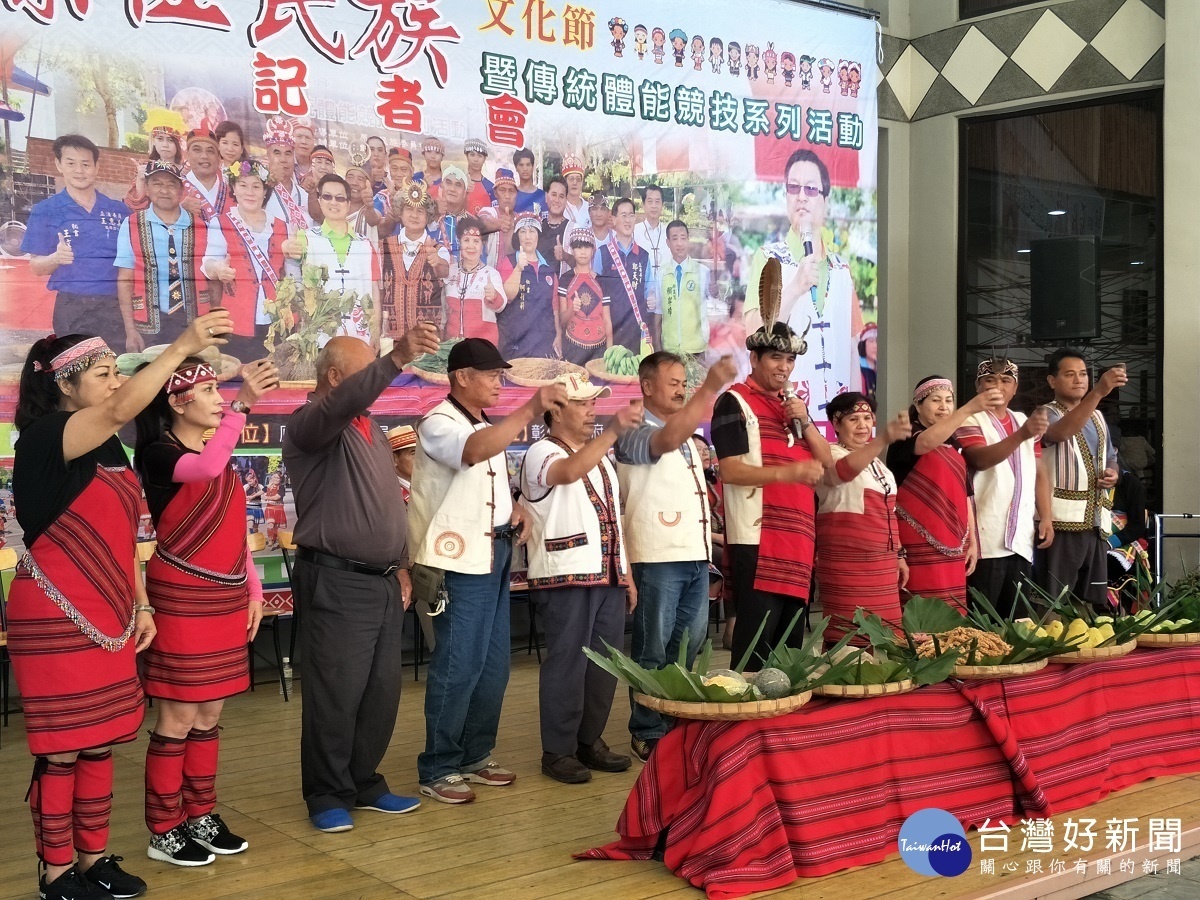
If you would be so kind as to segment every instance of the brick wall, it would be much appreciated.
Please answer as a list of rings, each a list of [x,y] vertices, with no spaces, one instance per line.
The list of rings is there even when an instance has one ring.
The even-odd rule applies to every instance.
[[[146,155],[135,151],[106,148],[101,147],[100,151],[99,170],[97,187],[102,192],[117,199],[123,198],[133,181],[137,166],[145,163]],[[53,151],[53,140],[30,137],[27,142],[26,153],[30,174],[48,175],[53,178],[57,176]]]

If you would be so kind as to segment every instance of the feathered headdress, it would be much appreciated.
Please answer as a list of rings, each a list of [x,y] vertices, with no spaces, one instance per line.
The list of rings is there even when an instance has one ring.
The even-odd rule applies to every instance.
[[[803,335],[798,335],[784,322],[778,321],[782,292],[782,269],[778,258],[767,257],[759,279],[759,306],[763,326],[745,338],[747,350],[762,351],[772,350],[799,355],[805,354],[807,350],[806,336],[809,329],[807,327]]]
[[[146,134],[153,136],[159,134],[173,136],[180,141],[188,130],[184,118],[177,110],[156,107],[149,110],[143,127]]]

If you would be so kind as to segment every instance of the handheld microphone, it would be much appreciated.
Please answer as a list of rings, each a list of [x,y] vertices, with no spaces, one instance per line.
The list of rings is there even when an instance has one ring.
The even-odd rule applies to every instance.
[[[813,235],[810,231],[804,231],[801,235],[805,257],[811,256],[814,252]],[[813,285],[810,289],[810,297],[814,307],[817,305],[817,286]]]
[[[796,418],[792,418],[791,423],[796,436],[799,440],[803,440],[804,427],[800,419]],[[786,404],[789,400],[797,399],[797,395],[790,384],[783,390],[782,402]]]

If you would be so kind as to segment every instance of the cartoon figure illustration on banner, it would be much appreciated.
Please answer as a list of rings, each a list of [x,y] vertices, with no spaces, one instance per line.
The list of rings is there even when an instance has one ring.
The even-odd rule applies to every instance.
[[[741,71],[741,60],[742,52],[740,44],[734,41],[730,41],[727,46],[728,64],[728,71],[731,76],[738,77]]]
[[[854,61],[850,61],[848,67],[848,75],[850,96],[857,98],[862,76],[861,71],[861,63]]]
[[[724,55],[724,46],[722,40],[717,37],[713,37],[710,41],[710,60],[712,67],[712,72],[719,74],[722,66]]]
[[[639,60],[643,60],[647,49],[647,29],[643,24],[637,24],[634,29],[634,37],[633,46]]]
[[[655,63],[661,65],[663,61],[665,54],[664,46],[666,41],[666,33],[661,27],[655,27],[651,33],[651,37],[653,45],[652,53]]]
[[[628,27],[626,22],[623,18],[617,17],[613,17],[608,22],[608,27],[613,39],[611,42],[614,52],[615,57],[622,57],[625,44],[624,39],[628,32]]]
[[[848,96],[849,90],[849,62],[846,60],[839,60],[838,67],[838,80],[840,92],[842,96]]]
[[[822,89],[824,93],[830,93],[832,82],[832,74],[834,70],[834,64],[832,60],[828,58],[823,58],[818,62],[818,67],[820,72]]]
[[[813,67],[816,61],[815,57],[807,54],[804,54],[799,57],[798,63],[802,90],[811,90],[813,74]]]
[[[767,46],[762,55],[765,75],[767,84],[774,84],[778,66],[778,56],[773,46],[773,42],[768,42]]]
[[[694,64],[695,71],[701,71],[705,53],[705,47],[703,38],[699,35],[695,35],[692,40],[691,47],[692,52],[691,54]]]
[[[686,49],[687,40],[686,33],[677,28],[670,31],[670,38],[676,67],[682,67]]]
[[[796,57],[790,51],[786,51],[780,55],[780,63],[784,80],[785,87],[791,87],[794,79],[796,68]]]
[[[748,43],[745,48],[745,65],[747,78],[751,81],[756,81],[759,76],[759,63],[760,51],[757,44]]]

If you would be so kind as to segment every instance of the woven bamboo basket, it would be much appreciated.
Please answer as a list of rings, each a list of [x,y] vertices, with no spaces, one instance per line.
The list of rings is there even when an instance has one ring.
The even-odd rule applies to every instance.
[[[1136,639],[1137,647],[1161,647],[1180,646],[1200,644],[1200,633],[1147,633],[1139,635]]]
[[[408,366],[405,371],[418,377],[428,383],[441,386],[449,386],[450,382],[448,374],[428,371],[415,366]]]
[[[1118,658],[1126,655],[1134,650],[1138,644],[1138,640],[1130,640],[1123,644],[1118,644],[1097,648],[1084,648],[1052,657],[1050,661],[1055,663],[1070,664],[1076,664],[1092,662],[1100,660]]]
[[[575,374],[587,379],[588,371],[580,366],[565,361],[539,358],[518,358],[509,360],[512,368],[503,371],[504,377],[512,384],[525,387],[539,388],[549,384],[557,377],[567,374]]]
[[[608,373],[605,367],[605,361],[601,358],[589,360],[584,366],[591,377],[598,380],[619,384],[634,384],[639,382],[638,375],[627,375]]]
[[[1040,670],[1048,664],[1046,659],[1042,659],[1034,662],[985,666],[956,665],[952,673],[954,677],[965,680],[1002,678],[1029,674]]]
[[[732,721],[771,718],[791,712],[807,703],[813,695],[810,690],[799,694],[773,700],[752,701],[737,703],[695,702],[667,700],[638,693],[633,694],[636,702],[648,708],[673,717],[686,719]]]
[[[905,679],[897,682],[890,682],[880,685],[822,685],[813,689],[813,694],[819,696],[848,699],[855,699],[903,694],[915,689],[917,685],[910,679]]]

